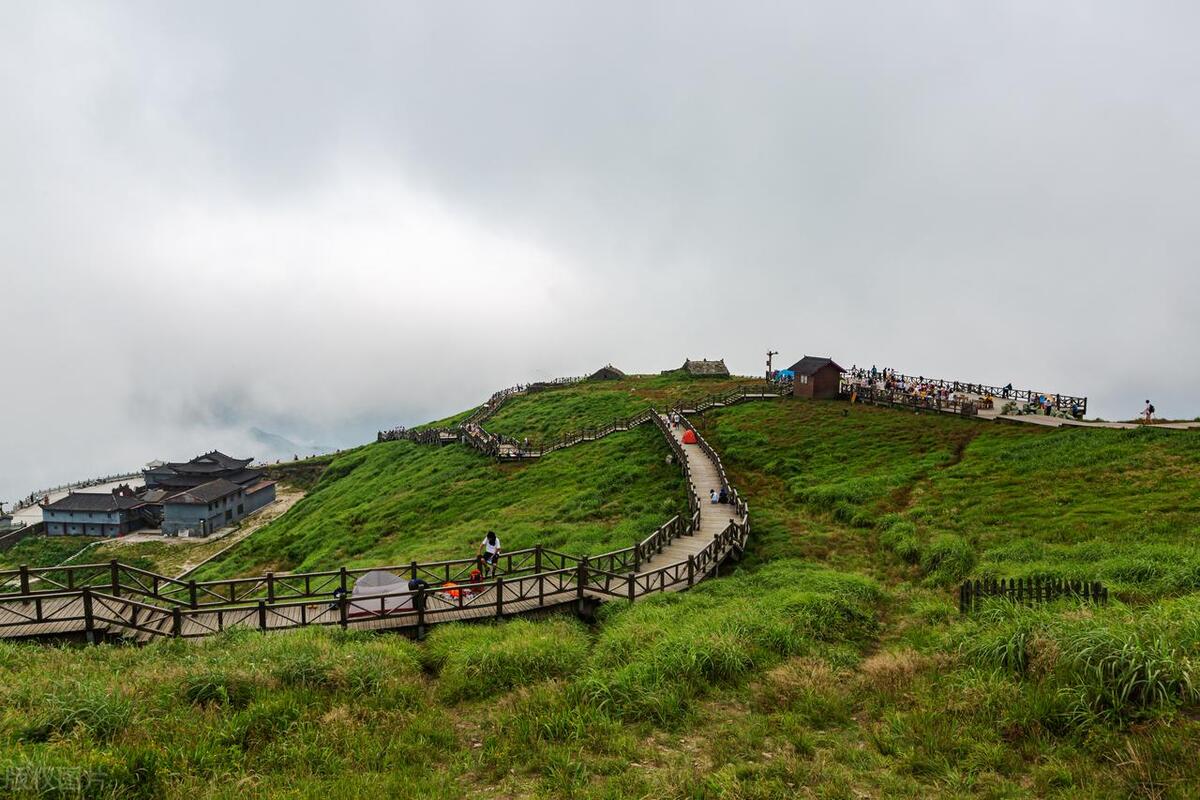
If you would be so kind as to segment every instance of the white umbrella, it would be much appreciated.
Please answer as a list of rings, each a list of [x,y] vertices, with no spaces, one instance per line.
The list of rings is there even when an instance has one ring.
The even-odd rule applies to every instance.
[[[382,570],[375,570],[365,574],[356,581],[351,594],[351,603],[349,611],[350,615],[376,614],[408,608],[412,608],[412,596],[384,597],[380,596],[408,591],[408,580]]]

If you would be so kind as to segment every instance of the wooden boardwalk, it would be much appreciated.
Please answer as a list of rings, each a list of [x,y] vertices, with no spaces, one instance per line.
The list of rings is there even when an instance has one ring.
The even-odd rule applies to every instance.
[[[674,428],[665,414],[651,411],[561,440],[554,448],[571,446],[650,422],[662,431],[688,483],[689,516],[671,519],[639,543],[596,556],[575,556],[539,547],[503,554],[498,578],[471,584],[466,578],[474,559],[378,567],[419,581],[416,589],[357,598],[350,593],[357,578],[375,568],[307,573],[286,573],[204,582],[169,577],[117,563],[0,571],[0,638],[118,637],[144,642],[159,638],[201,638],[232,628],[278,631],[318,625],[365,630],[412,630],[420,634],[429,626],[445,622],[507,617],[575,605],[579,609],[616,598],[633,601],[651,594],[684,590],[712,575],[727,558],[740,555],[749,534],[749,509],[729,482],[718,455],[697,432],[698,443],[683,445],[684,432],[694,429],[684,415]],[[701,410],[751,399],[775,398],[776,394],[738,391],[687,405]],[[727,487],[729,503],[712,504],[709,490]],[[491,436],[473,423],[478,435]],[[519,457],[531,457],[518,447]]]

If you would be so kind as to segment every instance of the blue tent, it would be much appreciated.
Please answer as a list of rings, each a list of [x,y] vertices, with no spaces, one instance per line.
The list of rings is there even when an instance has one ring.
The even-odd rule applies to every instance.
[[[794,380],[795,375],[793,370],[787,369],[783,369],[775,371],[775,380],[787,380],[791,379]]]

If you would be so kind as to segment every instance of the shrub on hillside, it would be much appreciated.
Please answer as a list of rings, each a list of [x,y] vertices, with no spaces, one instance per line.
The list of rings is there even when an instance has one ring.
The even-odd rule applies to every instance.
[[[259,684],[252,676],[235,671],[213,668],[183,678],[179,689],[186,702],[196,705],[215,705],[239,708],[248,704]]]
[[[446,625],[435,628],[427,641],[425,651],[426,663],[439,674],[438,695],[451,702],[466,699],[481,699],[503,691],[548,679],[570,677],[582,668],[587,656],[588,639],[582,626],[572,621],[559,619],[534,622],[519,619],[497,625]]]
[[[1052,690],[1062,701],[1051,708],[1054,723],[1077,726],[1099,721],[1122,723],[1155,715],[1161,711],[1200,702],[1200,667],[1191,656],[1200,632],[1200,598],[1193,596],[1132,611],[1120,606],[1090,610],[1084,614],[1063,612],[1071,605],[1066,601],[1053,607],[1030,608],[1002,601],[993,601],[959,632],[959,652],[976,665],[1010,672]]]
[[[892,519],[887,521],[880,538],[881,543],[892,551],[906,563],[915,564],[921,560],[921,548],[915,524],[911,521],[899,519]]]
[[[704,584],[685,594],[659,596],[630,606],[611,606],[604,609],[605,622],[587,674],[574,686],[580,703],[602,708],[617,717],[673,724],[687,716],[695,699],[705,694],[711,686],[735,683],[790,656],[813,655],[844,661],[846,646],[857,649],[877,631],[875,607],[881,595],[878,585],[866,577],[813,568],[803,562],[784,560],[732,579]]]
[[[970,573],[976,562],[976,556],[972,547],[960,536],[953,534],[943,534],[936,537],[921,551],[920,562],[922,570],[926,576],[927,582],[933,585],[946,585],[963,579]]]
[[[76,681],[63,684],[53,691],[38,698],[37,706],[31,709],[31,718],[19,735],[23,740],[39,742],[45,741],[55,734],[67,735],[79,728],[96,740],[107,741],[129,726],[134,714],[133,703],[123,693],[111,691],[101,685]]]

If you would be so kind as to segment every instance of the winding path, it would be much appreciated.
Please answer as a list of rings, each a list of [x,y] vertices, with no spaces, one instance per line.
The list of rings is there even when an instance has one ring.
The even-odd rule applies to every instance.
[[[579,557],[539,547],[504,554],[500,578],[469,585],[465,575],[474,565],[473,559],[308,573],[285,573],[209,582],[183,581],[118,563],[0,572],[0,638],[84,636],[91,642],[107,635],[145,641],[160,637],[201,638],[233,627],[271,631],[318,625],[360,629],[408,629],[420,635],[428,626],[449,621],[505,617],[573,605],[583,614],[597,603],[615,599],[634,601],[653,593],[685,590],[715,573],[724,560],[741,554],[750,531],[748,506],[729,483],[720,458],[697,431],[697,444],[683,444],[684,432],[693,428],[685,416],[674,428],[664,413],[649,412],[558,445],[568,447],[637,425],[653,422],[665,436],[688,481],[689,518],[674,517],[636,545],[596,556]],[[425,581],[418,589],[362,598],[345,596],[355,578],[377,568]],[[687,405],[691,408],[704,408],[778,396],[765,392],[736,391]],[[711,504],[709,490],[728,486],[729,504]],[[330,599],[341,589],[342,599]]]

